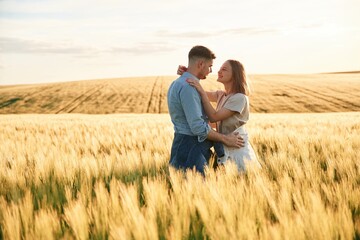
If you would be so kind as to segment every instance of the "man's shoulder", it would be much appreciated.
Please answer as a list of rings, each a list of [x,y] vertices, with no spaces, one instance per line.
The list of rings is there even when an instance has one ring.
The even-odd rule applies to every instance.
[[[183,84],[182,81],[183,83],[182,78],[181,76],[179,77],[172,82],[172,85],[178,85],[179,86]]]
[[[172,94],[176,94],[181,99],[185,100],[198,99],[200,98],[200,96],[196,89],[193,87],[188,83],[186,81],[187,78],[181,77],[177,79],[170,85],[169,92],[172,92]]]
[[[194,86],[193,88],[188,82],[187,84],[186,79],[188,78],[181,76],[180,77],[174,80],[172,84],[178,87],[179,88],[189,90],[193,90],[191,89],[195,90]]]
[[[177,88],[181,87],[182,83],[183,82],[179,79],[182,77],[180,77],[176,79],[171,83],[170,88]]]
[[[179,78],[175,79],[172,83],[169,88],[169,92],[180,94],[180,97],[185,94],[186,95],[193,94],[192,91],[193,91],[191,86],[186,82],[186,78],[184,78],[180,76]]]

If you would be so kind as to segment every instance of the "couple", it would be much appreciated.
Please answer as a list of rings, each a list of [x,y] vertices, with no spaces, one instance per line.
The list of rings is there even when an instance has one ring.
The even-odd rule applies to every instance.
[[[228,60],[223,64],[218,73],[218,81],[224,84],[225,91],[205,92],[199,83],[199,79],[205,79],[208,74],[212,72],[213,59],[216,58],[213,52],[204,46],[195,46],[190,51],[188,55],[188,67],[179,66],[178,72],[181,76],[172,83],[168,91],[167,97],[169,112],[175,131],[174,138],[171,150],[170,165],[175,168],[185,170],[194,168],[199,172],[204,175],[204,171],[210,158],[212,153],[210,149],[213,145],[217,156],[217,164],[223,164],[229,161],[235,161],[239,171],[246,171],[246,164],[250,162],[260,166],[255,154],[248,140],[247,132],[244,127],[249,118],[249,101],[247,96],[248,90],[244,69],[241,63],[235,60]],[[217,131],[213,130],[208,123],[209,120],[216,124]],[[217,110],[213,108],[210,102],[217,102]]]

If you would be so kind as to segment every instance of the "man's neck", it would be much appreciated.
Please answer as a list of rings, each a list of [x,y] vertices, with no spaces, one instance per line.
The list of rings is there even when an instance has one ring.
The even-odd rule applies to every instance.
[[[195,69],[190,66],[188,66],[187,72],[188,72],[199,79],[200,79],[198,75],[198,71],[195,70],[197,69]]]

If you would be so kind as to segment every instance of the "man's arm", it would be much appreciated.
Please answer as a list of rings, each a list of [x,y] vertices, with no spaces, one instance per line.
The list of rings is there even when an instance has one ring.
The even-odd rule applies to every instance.
[[[244,141],[238,133],[232,133],[228,135],[225,135],[217,132],[211,129],[209,132],[208,137],[207,137],[209,140],[221,142],[225,145],[229,147],[237,147],[239,148],[244,146]]]
[[[185,85],[180,92],[180,98],[183,110],[188,124],[189,124],[191,131],[194,135],[198,136],[198,141],[200,142],[204,141],[207,137],[210,130],[210,126],[207,123],[202,117],[202,109],[200,96],[195,88],[194,88],[189,85]]]

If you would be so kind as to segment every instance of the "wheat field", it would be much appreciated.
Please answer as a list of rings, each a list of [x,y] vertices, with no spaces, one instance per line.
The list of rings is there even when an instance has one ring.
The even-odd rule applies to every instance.
[[[93,80],[47,84],[4,86],[0,86],[0,114],[37,113],[48,113],[52,114],[67,113],[103,114],[114,113],[167,113],[166,93],[169,86],[176,76],[157,76],[155,77],[143,77]],[[313,112],[337,112],[360,111],[360,73],[344,73],[340,74],[293,74],[287,75],[283,74],[265,75],[250,75],[250,80],[253,91],[251,98],[251,106],[252,112],[264,113]],[[216,90],[222,88],[222,84],[218,83],[213,75],[201,82],[206,90]]]
[[[253,114],[248,124],[250,139],[262,165],[262,169],[251,169],[243,174],[238,174],[235,166],[231,164],[216,170],[209,168],[204,178],[193,172],[182,173],[167,169],[173,132],[168,114],[113,114],[101,115],[67,114],[36,114],[2,115],[0,119],[0,239],[360,239],[360,163],[359,159],[360,139],[360,112],[349,113],[267,114]]]

